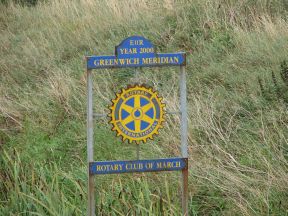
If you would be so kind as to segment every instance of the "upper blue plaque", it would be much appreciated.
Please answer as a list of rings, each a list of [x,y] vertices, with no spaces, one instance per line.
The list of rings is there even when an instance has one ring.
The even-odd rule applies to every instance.
[[[154,46],[150,41],[143,37],[139,36],[133,36],[127,38],[120,43],[115,49],[115,56],[87,56],[87,69],[109,68],[130,67],[138,67],[161,66],[181,66],[186,64],[186,54],[182,52],[180,53],[157,53]]]

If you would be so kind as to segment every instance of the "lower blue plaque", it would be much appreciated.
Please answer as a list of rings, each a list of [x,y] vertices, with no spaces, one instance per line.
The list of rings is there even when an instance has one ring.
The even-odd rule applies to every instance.
[[[162,158],[164,159],[142,160],[119,161],[102,161],[90,162],[89,165],[89,171],[90,175],[112,174],[119,173],[124,173],[143,172],[147,172],[170,171],[174,171],[186,169],[188,168],[188,159],[186,158]]]

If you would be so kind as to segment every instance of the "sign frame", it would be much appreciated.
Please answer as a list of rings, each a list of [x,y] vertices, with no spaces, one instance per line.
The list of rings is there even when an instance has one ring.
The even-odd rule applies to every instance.
[[[182,216],[188,216],[188,126],[187,103],[186,70],[185,72],[186,62],[186,52],[161,54],[156,52],[154,45],[148,40],[141,36],[132,36],[123,40],[119,45],[115,47],[115,56],[85,56],[87,81],[87,141],[88,181],[88,203],[87,216],[95,216],[95,212],[94,181],[95,173],[91,172],[90,167],[98,163],[105,163],[103,162],[95,162],[93,158],[94,152],[93,144],[94,142],[93,135],[94,137],[94,123],[93,102],[93,93],[92,70],[97,69],[110,68],[137,67],[151,67],[174,66],[180,67],[179,75],[180,95],[180,109],[178,113],[181,115],[181,123],[180,127],[181,139],[181,158],[185,163],[185,167],[181,169],[182,173]],[[166,158],[164,159],[156,159],[159,160],[172,160],[176,158]],[[146,52],[140,54],[141,49],[146,49]],[[173,170],[160,170],[158,171],[173,171]],[[126,161],[117,161],[121,163]],[[137,158],[139,153],[137,152]]]

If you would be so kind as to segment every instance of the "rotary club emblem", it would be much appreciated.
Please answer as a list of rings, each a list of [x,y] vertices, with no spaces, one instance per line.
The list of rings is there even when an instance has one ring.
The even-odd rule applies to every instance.
[[[111,120],[110,122],[113,126],[112,130],[117,132],[117,136],[121,136],[123,141],[128,140],[131,144],[134,140],[138,145],[141,141],[146,142],[148,138],[153,140],[153,135],[158,134],[158,130],[163,127],[162,124],[164,121],[164,109],[165,104],[162,102],[162,98],[159,97],[156,91],[151,88],[139,85],[135,85],[121,90],[121,92],[116,94],[116,98],[112,101],[112,105],[110,108],[111,113],[110,114]]]

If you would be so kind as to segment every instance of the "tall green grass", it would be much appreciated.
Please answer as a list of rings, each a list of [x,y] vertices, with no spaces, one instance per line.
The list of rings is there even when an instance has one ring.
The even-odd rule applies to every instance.
[[[9,215],[25,214],[30,215],[81,215],[86,213],[86,134],[85,130],[86,86],[84,55],[113,55],[114,46],[130,35],[142,35],[152,41],[160,52],[184,51],[188,52],[187,78],[188,90],[190,174],[189,181],[189,215],[287,215],[288,186],[288,125],[286,97],[286,85],[283,81],[283,63],[287,59],[288,41],[287,4],[286,0],[246,0],[242,1],[226,0],[183,0],[179,1],[165,0],[150,1],[136,0],[132,2],[111,0],[105,1],[82,0],[78,1],[52,0],[38,2],[33,8],[9,2],[0,6],[0,143],[1,149],[0,214]],[[139,175],[107,176],[99,178],[96,184],[101,189],[97,197],[97,208],[102,214],[121,215],[179,215],[179,186],[178,173],[166,175]],[[133,69],[101,70],[94,73],[94,107],[97,112],[107,112],[115,93],[127,84],[135,81]],[[106,118],[95,120],[95,160],[132,159],[136,157],[135,146],[121,143],[110,130]],[[140,70],[139,80],[153,86],[165,100],[168,110],[178,110],[178,68],[150,68]],[[166,115],[166,126],[154,141],[141,145],[141,158],[179,156],[179,116]]]
[[[84,163],[70,171],[66,171],[60,166],[54,162],[43,164],[35,162],[28,164],[22,162],[17,151],[15,149],[13,156],[6,151],[2,151],[2,157],[0,161],[1,167],[0,183],[1,193],[0,211],[1,215],[74,215],[82,215],[86,214],[86,196],[87,198],[86,183],[87,179],[86,172],[86,168]],[[102,215],[175,215],[179,214],[179,205],[173,202],[178,201],[178,197],[173,192],[166,176],[162,176],[161,182],[164,183],[162,190],[158,187],[153,189],[150,188],[147,177],[143,175],[134,176],[132,181],[123,180],[118,176],[109,179],[109,184],[106,179],[96,178],[97,190],[96,188],[97,210],[97,214]]]

